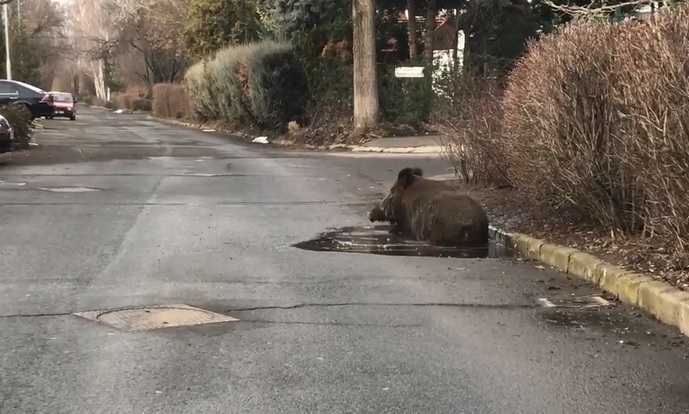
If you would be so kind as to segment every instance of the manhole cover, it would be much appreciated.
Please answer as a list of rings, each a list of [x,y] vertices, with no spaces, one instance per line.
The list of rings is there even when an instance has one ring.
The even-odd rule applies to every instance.
[[[598,295],[588,295],[590,296],[575,297],[563,299],[564,298],[540,298],[536,301],[545,308],[573,308],[582,309],[595,308],[608,307],[613,305],[613,303]]]
[[[38,190],[54,192],[67,193],[92,192],[97,191],[101,191],[100,189],[80,186],[68,186],[66,187],[41,187],[37,188]]]
[[[80,312],[75,315],[123,330],[130,331],[140,331],[183,326],[191,326],[216,323],[233,322],[239,320],[231,317],[186,305],[168,305],[113,309],[114,310],[101,310]]]

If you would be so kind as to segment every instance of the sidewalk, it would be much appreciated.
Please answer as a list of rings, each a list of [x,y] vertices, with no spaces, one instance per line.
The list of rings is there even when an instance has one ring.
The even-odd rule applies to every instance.
[[[408,154],[419,154],[440,155],[443,151],[440,135],[426,135],[422,136],[392,137],[375,139],[360,145],[354,145],[336,144],[314,148],[324,150],[346,150],[359,153],[366,152]],[[149,115],[149,118],[155,120],[166,123],[199,129],[203,129],[203,126],[187,122],[176,120],[161,118]],[[280,139],[272,140],[265,142],[255,142],[258,144],[264,144],[269,143],[275,145],[283,145],[288,146],[294,143],[288,138],[285,137]]]
[[[354,152],[375,152],[398,153],[433,154],[442,153],[441,137],[437,135],[428,135],[426,136],[396,137],[375,139],[359,146],[354,146],[350,149]]]

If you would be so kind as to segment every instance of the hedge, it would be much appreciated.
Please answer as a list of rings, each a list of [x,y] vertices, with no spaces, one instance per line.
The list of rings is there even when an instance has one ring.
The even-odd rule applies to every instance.
[[[509,80],[503,104],[505,119],[503,145],[510,180],[533,199],[572,205],[592,220],[619,234],[641,233],[649,236],[677,251],[686,251],[689,243],[689,68],[687,61],[689,46],[689,7],[682,5],[673,9],[657,13],[647,21],[622,23],[590,23],[570,25],[530,46],[530,51],[516,66]]]
[[[290,44],[271,42],[261,42],[245,45],[228,47],[216,53],[213,58],[199,62],[191,67],[184,76],[194,110],[203,120],[221,120],[230,124],[252,125],[262,129],[279,130],[291,121],[302,122],[309,97],[305,74]]]

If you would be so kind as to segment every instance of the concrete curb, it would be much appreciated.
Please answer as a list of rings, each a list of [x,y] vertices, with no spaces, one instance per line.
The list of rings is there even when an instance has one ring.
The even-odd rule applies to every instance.
[[[437,154],[442,153],[443,150],[441,146],[437,145],[424,145],[426,146],[406,147],[382,147],[360,146],[350,146],[352,152],[371,152],[394,153],[424,154]]]
[[[350,152],[370,152],[385,153],[408,154],[429,154],[438,155],[443,152],[443,147],[439,145],[430,145],[411,147],[377,147],[361,145],[334,144],[326,146],[304,145],[304,149],[321,150],[347,150]],[[194,123],[164,118],[159,118],[149,114],[150,119],[160,122],[202,130],[204,126]],[[293,141],[284,139],[270,141],[270,145],[283,146],[288,147],[294,145]]]
[[[492,226],[490,226],[490,237],[496,241],[528,258],[533,259],[585,280],[616,296],[621,301],[643,310],[653,315],[661,322],[678,328],[685,336],[689,336],[689,293],[640,273],[630,271],[606,262],[592,255],[574,248],[556,245],[524,234],[506,232]]]

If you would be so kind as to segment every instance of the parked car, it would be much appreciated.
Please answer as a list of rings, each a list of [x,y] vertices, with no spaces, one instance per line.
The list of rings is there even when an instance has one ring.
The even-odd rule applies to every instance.
[[[0,115],[0,153],[6,153],[11,151],[14,140],[14,132],[9,122],[4,116]]]
[[[14,80],[0,79],[0,104],[24,104],[31,113],[32,121],[37,118],[50,116],[54,116],[55,108],[52,96],[47,92],[35,86],[22,82]]]
[[[46,118],[51,119],[54,117],[66,117],[73,121],[76,119],[77,108],[76,106],[77,100],[71,93],[67,92],[52,91],[48,93],[53,97],[53,101],[55,106],[55,112],[53,116],[49,116]]]

